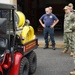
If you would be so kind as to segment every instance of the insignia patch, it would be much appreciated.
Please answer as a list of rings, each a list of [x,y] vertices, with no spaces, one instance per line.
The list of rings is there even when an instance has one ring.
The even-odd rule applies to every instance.
[[[52,18],[52,16],[49,17]]]

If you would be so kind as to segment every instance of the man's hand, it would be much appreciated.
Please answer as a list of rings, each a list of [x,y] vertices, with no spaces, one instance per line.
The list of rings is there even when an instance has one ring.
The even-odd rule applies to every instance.
[[[45,25],[43,24],[42,25],[45,29]]]
[[[43,20],[39,20],[39,21],[43,28],[44,27],[45,29],[45,26],[42,21]]]
[[[52,28],[56,27],[55,26],[59,21],[60,20],[55,20],[57,21],[54,21],[53,25],[50,27]]]
[[[53,25],[49,28],[54,28],[54,25]]]

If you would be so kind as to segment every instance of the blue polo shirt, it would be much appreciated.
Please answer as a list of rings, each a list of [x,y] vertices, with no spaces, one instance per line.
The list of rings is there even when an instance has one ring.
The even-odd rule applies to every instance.
[[[46,26],[51,26],[54,22],[54,20],[58,20],[58,18],[52,13],[50,14],[45,14],[41,16],[40,20],[42,20]]]

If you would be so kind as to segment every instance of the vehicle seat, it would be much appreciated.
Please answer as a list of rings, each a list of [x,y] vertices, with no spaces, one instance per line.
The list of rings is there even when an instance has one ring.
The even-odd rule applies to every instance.
[[[8,40],[4,38],[0,38],[0,54],[4,53],[6,50],[8,46]]]

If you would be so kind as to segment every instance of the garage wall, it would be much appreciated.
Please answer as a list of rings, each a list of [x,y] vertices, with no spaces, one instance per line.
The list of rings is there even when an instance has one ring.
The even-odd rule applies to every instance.
[[[66,3],[66,0],[47,0],[46,2],[47,4],[50,3]]]
[[[27,18],[31,21],[31,25],[35,28],[36,31],[36,28],[40,25],[38,19],[39,21],[40,16],[45,13],[44,9],[46,8],[44,7],[51,6],[53,7],[53,12],[60,20],[59,24],[57,25],[57,29],[60,29],[58,28],[62,29],[63,23],[63,17],[64,13],[63,9],[65,5],[66,5],[70,2],[73,2],[71,3],[75,4],[74,1],[75,3],[75,0],[20,0],[19,4],[18,4],[21,8],[23,13],[26,15],[26,19]],[[75,6],[75,5],[74,5],[74,6]]]

